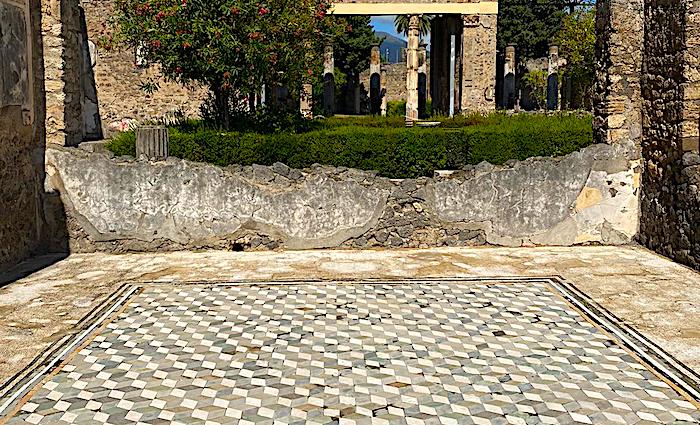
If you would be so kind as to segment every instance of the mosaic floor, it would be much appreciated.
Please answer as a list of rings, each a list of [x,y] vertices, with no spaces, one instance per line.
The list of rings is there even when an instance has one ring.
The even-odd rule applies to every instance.
[[[61,363],[45,376],[37,375],[0,398],[0,423],[141,424],[364,424],[439,424],[700,423],[700,409],[688,384],[692,379],[661,363],[651,370],[643,352],[632,352],[625,338],[606,329],[605,319],[586,312],[588,304],[576,302],[564,287],[549,279],[498,280],[489,279],[400,282],[182,285],[150,284],[131,288],[107,311],[110,319],[96,322],[61,358]]]

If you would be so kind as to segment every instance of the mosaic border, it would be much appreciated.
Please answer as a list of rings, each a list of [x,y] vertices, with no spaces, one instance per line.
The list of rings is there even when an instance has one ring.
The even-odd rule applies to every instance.
[[[410,283],[489,282],[493,281],[501,283],[532,282],[547,284],[554,293],[563,299],[584,318],[617,343],[650,371],[666,382],[678,393],[700,409],[700,376],[660,347],[593,300],[574,285],[560,276],[545,276],[541,277],[469,277],[377,279],[302,279],[195,281],[167,282],[157,281],[136,281],[122,285],[89,313],[78,323],[76,332],[57,341],[22,370],[0,386],[0,425],[15,414],[18,403],[47,377],[63,366],[81,346],[89,342],[127,306],[130,299],[142,291],[145,286],[178,286],[201,285],[212,286],[267,285],[330,284],[381,284],[396,285]]]

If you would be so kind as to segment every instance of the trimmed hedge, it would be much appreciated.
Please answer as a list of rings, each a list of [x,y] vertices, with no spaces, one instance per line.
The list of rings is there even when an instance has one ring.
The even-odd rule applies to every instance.
[[[592,141],[591,118],[527,116],[507,117],[487,117],[476,125],[464,125],[468,117],[459,118],[451,125],[447,122],[440,128],[402,128],[391,119],[373,118],[358,118],[347,121],[336,119],[324,121],[314,130],[298,134],[283,133],[269,134],[225,132],[202,128],[188,128],[186,132],[174,127],[170,131],[170,155],[180,158],[224,166],[232,164],[250,165],[254,164],[271,165],[278,161],[294,168],[305,168],[315,163],[378,171],[380,175],[393,178],[412,178],[431,175],[437,169],[457,169],[484,161],[500,164],[512,159],[522,160],[534,156],[558,156],[567,154],[589,145]],[[107,148],[118,155],[135,155],[135,135],[130,132],[121,134],[108,144]]]

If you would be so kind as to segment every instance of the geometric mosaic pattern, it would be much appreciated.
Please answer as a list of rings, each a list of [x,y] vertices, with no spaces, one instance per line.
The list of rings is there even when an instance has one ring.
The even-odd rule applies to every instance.
[[[278,285],[145,285],[112,320],[53,373],[37,385],[7,417],[7,423],[134,424],[515,424],[700,423],[700,409],[562,298],[546,280],[512,281],[489,280],[460,282],[354,283],[301,283]]]

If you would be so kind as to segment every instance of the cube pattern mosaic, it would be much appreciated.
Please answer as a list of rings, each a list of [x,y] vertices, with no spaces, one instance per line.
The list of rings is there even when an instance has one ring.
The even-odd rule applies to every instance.
[[[515,424],[700,423],[700,410],[566,302],[546,281],[494,281],[401,283],[332,283],[257,285],[146,285],[106,327],[25,397],[8,424],[168,424]]]

